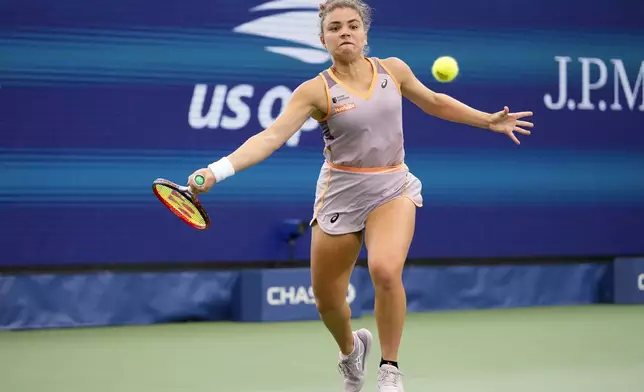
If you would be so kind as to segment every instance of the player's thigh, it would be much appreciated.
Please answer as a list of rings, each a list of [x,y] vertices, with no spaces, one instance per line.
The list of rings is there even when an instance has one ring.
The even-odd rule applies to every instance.
[[[362,245],[362,233],[355,233],[336,235],[331,235],[324,232],[316,222],[312,228],[311,259],[311,270],[312,284],[318,306],[336,306],[346,298],[350,278]]]
[[[399,197],[380,206],[370,213],[366,221],[365,240],[368,256],[369,270],[374,283],[391,284],[394,279],[400,279],[402,272],[414,234],[415,228],[416,205],[406,197]]]

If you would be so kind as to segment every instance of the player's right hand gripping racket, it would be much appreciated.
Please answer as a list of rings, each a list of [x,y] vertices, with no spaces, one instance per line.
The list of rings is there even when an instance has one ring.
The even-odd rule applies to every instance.
[[[197,229],[204,230],[210,226],[210,220],[208,215],[198,200],[197,195],[192,193],[189,187],[185,186],[181,186],[163,178],[158,178],[153,183],[152,188],[153,192],[164,205],[184,222]],[[202,185],[205,180],[203,176],[197,175],[194,182],[198,185]]]

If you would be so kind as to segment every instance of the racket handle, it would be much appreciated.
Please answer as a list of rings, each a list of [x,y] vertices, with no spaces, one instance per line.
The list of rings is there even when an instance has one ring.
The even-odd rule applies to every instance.
[[[204,184],[205,182],[205,178],[201,175],[196,175],[194,179],[195,183],[200,186]]]

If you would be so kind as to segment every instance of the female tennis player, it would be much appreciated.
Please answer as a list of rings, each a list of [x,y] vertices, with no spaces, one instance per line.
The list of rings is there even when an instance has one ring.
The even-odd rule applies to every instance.
[[[380,392],[403,392],[402,374],[398,368],[398,354],[406,311],[406,296],[402,281],[402,271],[415,229],[415,209],[422,204],[421,183],[408,169],[404,161],[402,118],[402,97],[406,97],[426,113],[448,121],[461,123],[506,135],[519,144],[514,132],[529,136],[533,124],[519,119],[533,114],[529,112],[510,113],[508,108],[491,114],[476,110],[444,94],[433,92],[420,82],[406,63],[397,58],[377,59],[364,56],[371,19],[369,7],[360,0],[330,0],[320,6],[321,41],[333,58],[332,66],[315,77],[302,83],[294,92],[286,108],[270,127],[251,137],[233,153],[193,173],[187,181],[194,192],[206,192],[215,184],[266,159],[279,148],[311,117],[319,122],[325,143],[324,160],[318,179],[312,221],[311,266],[312,284],[320,317],[338,345],[340,353],[339,370],[343,376],[345,392],[360,392],[365,380],[365,365],[372,343],[372,334],[366,329],[351,331],[350,308],[346,300],[349,280],[364,239],[368,254],[368,266],[375,291],[375,313],[381,351],[378,386]],[[205,184],[199,187],[192,179],[197,175],[205,176]]]

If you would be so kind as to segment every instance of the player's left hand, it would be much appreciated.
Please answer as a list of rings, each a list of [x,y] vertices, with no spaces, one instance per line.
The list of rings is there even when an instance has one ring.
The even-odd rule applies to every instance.
[[[492,114],[490,118],[489,129],[493,131],[505,134],[513,140],[516,144],[520,144],[520,142],[514,134],[514,131],[524,135],[530,135],[531,132],[521,127],[533,128],[533,123],[520,120],[522,118],[534,115],[530,111],[514,113],[509,113],[509,109],[506,105],[503,110]]]

